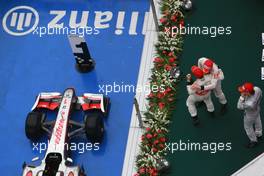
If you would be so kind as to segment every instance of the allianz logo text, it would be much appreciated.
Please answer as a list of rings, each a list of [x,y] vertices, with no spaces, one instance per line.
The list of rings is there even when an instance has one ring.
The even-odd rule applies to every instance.
[[[113,12],[109,11],[94,11],[92,15],[90,11],[79,11],[71,10],[73,11],[59,10],[51,10],[48,12],[52,19],[46,24],[44,26],[50,29],[53,28],[62,28],[66,27],[73,28],[85,28],[89,27],[88,25],[92,26],[96,29],[100,30],[105,29],[111,28],[115,21],[115,28],[114,33],[117,35],[121,35],[126,33],[130,35],[137,35],[141,34],[145,35],[149,16],[149,12],[141,13],[137,11],[127,12],[123,11],[119,11],[114,14]],[[32,7],[28,6],[16,6],[6,12],[2,20],[2,24],[4,31],[11,35],[16,36],[23,36],[32,33],[39,25],[40,17],[38,11]],[[144,16],[143,28],[138,27],[143,25],[138,24],[140,20],[141,15],[145,15]],[[94,16],[93,24],[88,24],[88,17]],[[125,24],[130,25],[125,28]]]
[[[39,22],[39,16],[37,11],[31,7],[27,6],[18,6],[11,9],[7,12],[3,18],[2,24],[5,31],[11,35],[17,36],[21,36],[26,35],[32,32],[37,26]],[[34,17],[34,21],[32,20]]]

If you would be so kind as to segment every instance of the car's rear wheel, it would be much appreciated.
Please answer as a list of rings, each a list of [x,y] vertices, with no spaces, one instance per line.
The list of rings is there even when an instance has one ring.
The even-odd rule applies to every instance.
[[[42,136],[43,132],[42,126],[44,122],[46,117],[45,113],[37,112],[30,112],[27,117],[26,120],[25,127],[25,131],[27,138],[33,141],[35,141],[39,139]]]
[[[108,117],[110,106],[110,98],[108,97],[104,97],[103,102],[104,100],[104,104],[105,110],[106,112],[102,114],[106,117]]]
[[[89,140],[93,143],[100,143],[102,141],[104,134],[104,124],[103,119],[100,113],[96,112],[92,112],[94,113],[90,113],[85,116],[85,132],[88,139]]]

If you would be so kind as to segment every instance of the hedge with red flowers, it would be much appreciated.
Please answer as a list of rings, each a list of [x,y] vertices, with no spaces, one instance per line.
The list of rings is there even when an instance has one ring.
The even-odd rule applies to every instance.
[[[181,10],[181,0],[160,0],[162,18],[160,20],[158,37],[158,41],[155,46],[156,48],[156,57],[153,59],[154,65],[150,79],[150,83],[151,87],[156,86],[154,87],[164,88],[154,92],[150,92],[147,99],[148,101],[147,111],[144,115],[144,120],[147,127],[141,138],[140,151],[136,159],[137,172],[134,176],[155,176],[159,175],[157,167],[157,160],[165,157],[166,153],[165,148],[166,138],[168,131],[168,125],[171,121],[172,111],[175,107],[176,95],[176,86],[178,82],[176,79],[172,79],[170,74],[171,70],[178,65],[178,57],[181,52],[183,43],[183,36],[176,32],[172,32],[172,29],[180,30],[184,25],[184,16]]]

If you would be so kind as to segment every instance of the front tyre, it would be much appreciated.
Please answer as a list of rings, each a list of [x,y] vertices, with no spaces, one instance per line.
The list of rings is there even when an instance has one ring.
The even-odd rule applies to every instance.
[[[78,176],[86,176],[85,171],[83,167],[83,165],[80,169]]]

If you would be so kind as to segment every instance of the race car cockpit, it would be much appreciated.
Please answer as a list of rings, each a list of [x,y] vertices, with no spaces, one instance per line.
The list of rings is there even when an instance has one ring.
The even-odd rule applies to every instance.
[[[62,157],[60,153],[49,153],[46,158],[45,161],[45,169],[43,173],[43,176],[56,176],[57,172],[58,172],[59,166],[62,161]]]

